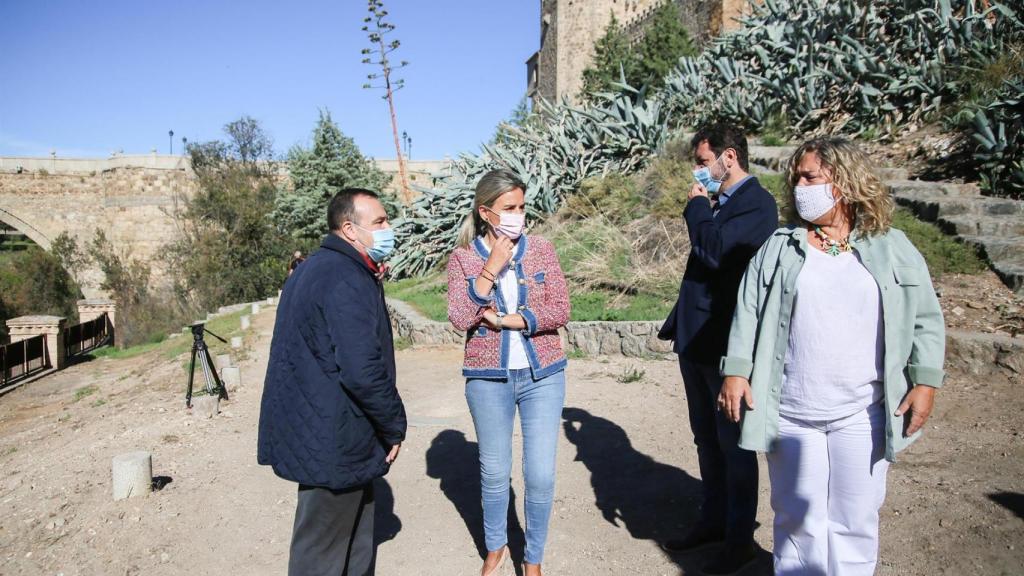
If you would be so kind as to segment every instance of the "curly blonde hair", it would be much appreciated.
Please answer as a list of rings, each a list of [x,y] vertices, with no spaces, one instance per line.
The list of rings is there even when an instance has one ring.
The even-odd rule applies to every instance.
[[[807,153],[815,153],[834,184],[854,212],[854,226],[857,233],[865,236],[886,233],[891,225],[894,203],[888,189],[874,171],[868,157],[858,146],[846,139],[828,137],[809,140],[800,145],[790,158],[788,180],[790,188],[789,215],[792,222],[803,221],[796,212],[793,190],[800,178],[799,169],[800,160]]]

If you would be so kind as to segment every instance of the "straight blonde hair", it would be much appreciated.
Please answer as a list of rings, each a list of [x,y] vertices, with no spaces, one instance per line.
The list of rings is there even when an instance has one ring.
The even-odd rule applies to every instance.
[[[858,234],[868,236],[887,232],[891,224],[894,207],[894,202],[888,190],[872,167],[872,163],[866,154],[851,141],[841,138],[828,137],[809,140],[798,147],[790,159],[788,181],[790,187],[789,216],[791,222],[803,221],[796,212],[793,190],[800,178],[799,169],[800,160],[807,153],[815,153],[819,159],[823,168],[827,169],[833,183],[854,210],[854,228]]]
[[[483,206],[490,207],[504,194],[517,188],[525,192],[526,187],[519,177],[511,171],[506,169],[497,169],[486,173],[478,182],[475,188],[475,194],[471,212],[465,218],[460,229],[457,243],[458,247],[468,247],[476,237],[486,234],[488,223],[479,214],[479,208]]]

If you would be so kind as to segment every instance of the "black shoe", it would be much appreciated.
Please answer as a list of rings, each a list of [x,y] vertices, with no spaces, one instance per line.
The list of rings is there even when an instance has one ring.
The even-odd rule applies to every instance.
[[[709,529],[705,527],[696,527],[680,539],[663,541],[659,543],[660,547],[666,552],[674,554],[684,553],[696,550],[710,545],[719,543],[724,540],[724,531],[720,530]]]
[[[708,576],[729,576],[735,574],[753,562],[756,558],[756,554],[757,550],[753,544],[749,544],[744,546],[725,546],[706,564],[702,568],[702,572]]]

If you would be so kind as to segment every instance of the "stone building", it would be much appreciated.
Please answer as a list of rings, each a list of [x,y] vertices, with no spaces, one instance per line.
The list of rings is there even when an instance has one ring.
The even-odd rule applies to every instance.
[[[677,3],[685,27],[695,41],[701,43],[722,32],[738,25],[735,19],[747,5],[747,0],[541,0],[540,48],[527,62],[528,96],[535,101],[540,97],[552,101],[566,97],[571,101],[576,101],[582,86],[582,74],[593,59],[593,46],[603,34],[613,14],[635,40],[640,37],[654,10],[666,2]]]

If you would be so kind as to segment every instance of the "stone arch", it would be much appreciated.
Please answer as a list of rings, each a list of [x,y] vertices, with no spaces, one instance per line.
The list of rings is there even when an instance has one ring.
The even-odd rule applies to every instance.
[[[49,253],[52,244],[52,240],[34,226],[21,218],[0,206],[0,221],[25,235],[31,240]]]

